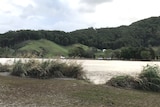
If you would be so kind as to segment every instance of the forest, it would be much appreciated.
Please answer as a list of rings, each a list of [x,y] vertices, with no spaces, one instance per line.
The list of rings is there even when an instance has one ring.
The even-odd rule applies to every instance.
[[[32,30],[27,30],[9,31],[0,35],[0,55],[3,54],[6,49],[8,53],[9,52],[13,51],[13,57],[18,48],[17,44],[25,42],[31,40],[36,40],[45,39],[53,42],[59,45],[64,46],[69,46],[75,44],[82,44],[95,49],[101,50],[105,49],[107,50],[106,55],[108,51],[108,50],[112,50],[112,54],[114,51],[114,55],[111,56],[120,59],[154,59],[159,57],[160,53],[160,47],[159,49],[160,43],[160,17],[152,17],[150,18],[145,19],[135,22],[128,26],[122,26],[111,28],[98,28],[98,29],[91,27],[86,29],[82,29],[70,32],[59,31],[39,30],[38,31]]]

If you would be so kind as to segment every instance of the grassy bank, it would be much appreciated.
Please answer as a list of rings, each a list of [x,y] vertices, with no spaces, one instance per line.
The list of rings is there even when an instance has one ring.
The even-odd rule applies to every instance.
[[[45,107],[43,106],[52,107],[159,107],[160,103],[160,93],[145,92],[134,90],[129,90],[117,88],[112,87],[104,85],[93,85],[86,82],[82,80],[71,80],[53,79],[43,80],[27,78],[23,78],[8,76],[10,77],[0,76],[0,106],[5,106],[12,107],[10,106],[23,107]]]
[[[34,76],[34,78],[22,78],[15,76],[0,76],[0,106],[6,107],[14,107],[12,106],[21,107],[45,107],[43,106],[52,107],[159,107],[160,103],[160,93],[157,93],[145,91],[140,91],[130,88],[118,88],[106,85],[94,85],[87,82],[83,80],[68,79],[64,78],[58,79],[53,78],[45,79],[34,79],[36,74],[30,76]],[[42,63],[34,61],[29,61],[26,65],[19,61],[15,63],[15,65],[8,69],[8,72],[14,68],[16,72],[18,71],[19,76],[25,76],[29,77],[30,71],[39,72],[38,76],[39,78],[39,74],[42,74],[51,67],[53,72],[54,70],[59,72],[61,75],[62,67],[66,71],[72,71],[73,67],[75,71],[75,68],[72,66],[76,64],[67,64],[71,66],[67,70],[65,63],[57,63],[45,62]],[[129,86],[134,81],[129,81],[125,82],[123,81],[130,80],[135,80],[127,76],[123,76],[126,78],[121,77],[115,82],[121,83],[122,86]],[[145,71],[151,68],[154,71],[159,68],[148,66],[143,70]],[[4,69],[0,72],[4,72],[8,65],[4,66],[0,66]],[[143,72],[143,76],[141,73],[140,77],[146,77],[146,72]],[[152,74],[158,73],[156,72],[150,73]],[[56,69],[53,69],[53,64]],[[28,72],[26,74],[20,74]],[[40,75],[40,78],[43,76]],[[157,74],[153,76],[157,76]],[[70,73],[73,74],[73,72]]]

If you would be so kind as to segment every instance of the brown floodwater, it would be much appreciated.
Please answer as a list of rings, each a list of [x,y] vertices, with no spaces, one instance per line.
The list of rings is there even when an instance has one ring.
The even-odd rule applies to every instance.
[[[112,60],[80,60],[62,59],[58,59],[67,62],[74,62],[80,64],[81,64],[84,69],[86,78],[91,82],[95,84],[104,84],[111,78],[115,76],[122,75],[127,75],[136,76],[142,71],[143,67],[147,65],[147,64],[152,65],[156,64],[156,65],[160,66],[160,62],[156,61],[130,61]],[[0,63],[5,64],[14,64],[12,63],[19,60],[26,61],[31,59],[25,58],[26,59],[22,58],[0,58]],[[36,59],[39,60],[48,60],[48,59]],[[54,58],[53,60],[55,60]]]

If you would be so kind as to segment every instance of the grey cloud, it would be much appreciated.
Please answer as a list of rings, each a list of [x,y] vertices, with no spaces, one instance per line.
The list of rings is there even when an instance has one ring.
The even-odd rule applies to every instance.
[[[20,15],[21,19],[23,19],[30,24],[33,23],[37,23],[33,26],[37,26],[40,27],[41,25],[41,28],[45,27],[49,28],[49,27],[54,29],[56,24],[57,27],[57,23],[65,22],[69,22],[68,23],[73,21],[73,20],[76,16],[73,10],[67,5],[63,2],[62,2],[59,0],[33,0],[36,5],[35,6],[31,5],[26,6],[28,7],[23,7],[22,10],[22,14]],[[62,25],[59,26],[63,27]]]
[[[32,5],[28,5],[28,6],[22,9],[22,12],[20,16],[23,20],[24,19],[30,17],[32,15],[37,15],[33,13],[36,13],[33,11],[35,11],[33,6]]]
[[[60,9],[60,8],[62,4],[59,0],[33,0],[38,6],[43,8],[44,7],[49,8],[53,8]],[[49,10],[48,9],[48,11],[49,11]]]
[[[22,10],[22,14],[20,16],[21,18],[25,18],[27,19],[29,17],[44,17],[41,19],[45,18],[43,19],[47,19],[47,20],[52,22],[55,21],[55,22],[61,20],[67,19],[67,17],[70,17],[72,13],[70,9],[65,4],[59,0],[33,0],[36,5],[37,6],[29,5],[28,6],[23,8]]]
[[[111,2],[114,0],[80,0],[79,4],[80,2],[80,5],[79,12],[88,13],[94,13],[97,5],[102,4],[107,2]]]
[[[103,3],[110,2],[114,0],[80,0],[80,3],[84,3],[88,5],[97,5]]]
[[[11,5],[12,7],[11,9],[1,12],[0,13],[1,16],[0,25],[1,23],[0,27],[6,29],[10,30],[21,29],[56,29],[69,30],[81,27],[86,27],[86,24],[84,24],[84,21],[82,17],[81,18],[82,14],[77,11],[79,10],[73,10],[73,8],[68,5],[67,6],[67,1],[61,0],[32,0],[33,3],[29,3],[26,5],[25,6],[17,3],[12,0],[11,1],[13,2],[11,2],[8,0],[7,4]],[[92,6],[87,6],[88,7],[82,8],[81,8],[80,12],[81,11],[93,12],[95,10],[90,7]],[[3,31],[1,30],[0,30],[1,33]],[[80,26],[79,24],[80,22]]]
[[[86,13],[91,13],[95,12],[95,8],[93,8],[90,6],[83,6],[79,8],[79,12]]]
[[[38,6],[36,10],[36,12],[39,14],[43,14],[41,15],[49,17],[53,17],[57,16],[62,17],[67,14],[72,14],[70,13],[71,9],[70,11],[69,7],[59,0],[34,0],[35,2]]]

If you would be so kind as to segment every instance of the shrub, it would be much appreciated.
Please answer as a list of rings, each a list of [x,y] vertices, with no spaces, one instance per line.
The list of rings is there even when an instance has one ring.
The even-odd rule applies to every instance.
[[[25,69],[26,67],[27,72],[26,76],[34,78],[46,78],[46,72],[44,67],[43,69],[43,63],[38,62],[40,61],[34,60],[30,60],[29,62],[25,63],[24,62]]]
[[[64,63],[57,61],[52,61],[50,62],[49,63],[49,64],[46,68],[46,70],[48,74],[49,78],[50,77],[63,78],[64,76],[62,72],[64,69],[64,65],[65,67],[66,63]]]
[[[76,78],[80,79],[81,76],[82,78],[83,73],[83,69],[81,65],[74,63],[70,64],[58,61],[48,61],[40,62],[36,60],[29,60],[28,62],[24,63],[21,62],[23,61],[19,61],[14,64],[13,69],[11,74],[17,76],[25,76],[35,78],[39,78],[43,79],[48,78],[64,78],[62,77]]]
[[[139,84],[137,88],[140,89],[152,91],[160,91],[160,70],[158,66],[157,65],[153,65],[153,66],[148,65],[144,67],[142,72],[139,74],[139,78],[140,78]]]
[[[135,78],[131,76],[127,75],[125,76],[119,76],[111,78],[107,83],[108,84],[115,87],[119,87],[130,88],[135,88],[137,86],[137,82]]]
[[[160,91],[160,79],[158,78],[152,78],[151,81],[149,81],[145,78],[141,79],[139,79],[138,84],[139,85],[135,88],[137,89],[151,91],[155,91],[156,92]]]
[[[157,65],[153,65],[153,66],[148,65],[144,67],[142,71],[139,75],[137,79],[134,78],[130,76],[118,76],[110,79],[107,83],[108,84],[113,86],[118,87],[133,88],[143,90],[152,91],[159,92],[160,90],[160,70],[158,66]]]
[[[139,78],[147,78],[148,80],[152,78],[160,78],[160,70],[158,66],[156,65],[150,66],[152,65],[148,65],[144,67],[142,71],[139,75]]]
[[[24,65],[20,59],[17,63],[16,61],[15,64],[14,63],[13,68],[11,72],[11,75],[19,76],[23,76],[27,75],[27,71],[25,66]]]
[[[71,63],[68,65],[64,66],[64,68],[63,72],[62,72],[64,76],[74,78],[82,79],[83,78],[82,75],[84,74],[83,69],[81,65],[76,63]]]
[[[0,72],[10,72],[12,67],[12,66],[7,64],[3,65],[0,63]]]

